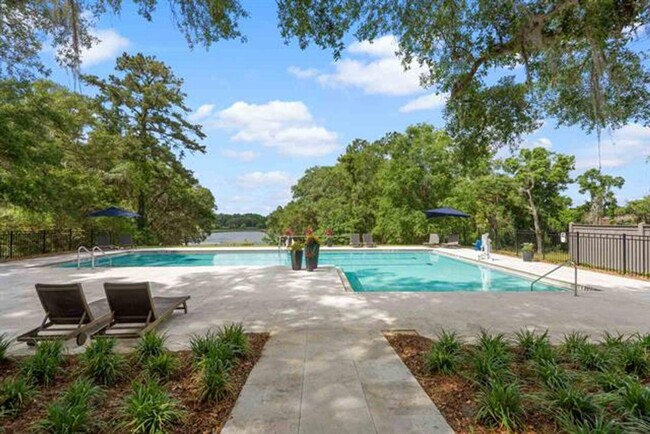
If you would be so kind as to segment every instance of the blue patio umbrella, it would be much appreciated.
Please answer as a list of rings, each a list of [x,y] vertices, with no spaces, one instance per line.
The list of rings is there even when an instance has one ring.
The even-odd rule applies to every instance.
[[[427,217],[427,218],[440,217],[453,217],[466,218],[470,218],[471,216],[463,212],[453,208],[447,207],[442,208],[437,208],[424,211]]]
[[[99,217],[113,217],[136,218],[140,218],[140,215],[134,212],[113,206],[105,209],[92,212],[86,215],[90,218]]]

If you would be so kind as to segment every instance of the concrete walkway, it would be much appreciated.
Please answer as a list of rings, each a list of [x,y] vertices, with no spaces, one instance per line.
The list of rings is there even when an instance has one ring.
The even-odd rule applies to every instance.
[[[291,271],[284,267],[183,267],[91,269],[32,267],[44,260],[0,264],[0,331],[15,335],[39,323],[43,315],[33,287],[36,282],[82,282],[89,301],[103,296],[102,283],[108,281],[151,281],[156,295],[190,294],[189,315],[176,315],[161,328],[169,337],[168,344],[173,349],[187,348],[190,335],[231,322],[242,322],[249,331],[271,331],[272,336],[259,363],[255,366],[225,429],[225,433],[314,433],[367,432],[384,433],[425,432],[450,432],[449,428],[426,395],[383,337],[382,329],[414,329],[424,335],[432,336],[443,328],[456,331],[465,336],[474,336],[481,327],[510,334],[523,327],[549,329],[552,339],[560,339],[563,333],[578,329],[597,337],[605,330],[627,333],[650,332],[650,282],[580,271],[580,277],[587,284],[596,284],[604,290],[583,292],[576,298],[569,292],[476,292],[400,292],[346,293],[337,272],[331,268],[322,268],[313,273]],[[521,261],[496,255],[494,264],[525,267]],[[15,345],[11,353],[26,353],[30,351],[25,345]],[[535,272],[543,272],[553,265],[535,263]],[[452,250],[452,254],[475,254],[464,250]]]
[[[447,433],[453,432],[437,409],[380,333],[362,333],[354,329],[309,327],[305,330],[278,333],[268,343],[263,357],[253,370],[242,392],[229,422],[223,430],[223,434],[246,433]]]

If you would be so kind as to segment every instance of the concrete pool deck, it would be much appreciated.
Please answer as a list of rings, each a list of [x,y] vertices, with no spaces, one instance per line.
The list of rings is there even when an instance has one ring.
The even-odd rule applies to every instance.
[[[650,282],[580,270],[580,284],[599,287],[603,291],[581,291],[577,298],[570,291],[554,292],[467,293],[414,292],[346,293],[334,268],[322,268],[313,273],[291,271],[283,267],[165,267],[76,269],[37,266],[74,258],[74,254],[0,264],[0,331],[15,335],[39,323],[43,314],[33,287],[36,282],[82,282],[89,300],[100,298],[104,281],[152,281],[155,294],[190,294],[189,315],[176,315],[161,327],[169,336],[169,346],[175,349],[187,348],[189,336],[231,322],[242,322],[248,330],[272,332],[262,358],[253,371],[223,432],[228,433],[272,432],[285,433],[366,432],[450,432],[448,425],[382,336],[382,329],[414,329],[424,335],[432,336],[442,328],[453,329],[466,336],[475,335],[482,326],[496,332],[510,333],[523,327],[548,328],[553,339],[576,328],[598,337],[605,330],[627,333],[650,331]],[[552,268],[552,264],[524,263],[516,258],[494,255],[493,264],[539,275]],[[444,249],[446,254],[475,258],[476,253],[468,249]],[[573,277],[572,270],[559,271],[556,278],[570,283]],[[25,345],[15,345],[12,353],[29,353]]]

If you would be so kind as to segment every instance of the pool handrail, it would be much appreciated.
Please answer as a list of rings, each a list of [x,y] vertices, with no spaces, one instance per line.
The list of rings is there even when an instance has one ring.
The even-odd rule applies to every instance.
[[[91,257],[91,262],[94,268],[93,252],[91,251],[86,247],[82,245],[78,247],[77,252],[77,268],[80,268],[80,256],[82,251],[84,251],[90,255]]]
[[[565,266],[570,265],[574,266],[574,281],[573,285],[574,291],[574,296],[578,297],[578,286],[577,282],[578,278],[578,271],[577,264],[571,260],[567,260],[541,276],[536,279],[530,284],[530,290],[532,293],[534,284],[556,271]]]

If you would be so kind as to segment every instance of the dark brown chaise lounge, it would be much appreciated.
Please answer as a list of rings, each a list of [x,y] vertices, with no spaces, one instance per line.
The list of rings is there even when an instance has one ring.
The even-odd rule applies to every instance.
[[[376,247],[376,245],[373,240],[372,234],[368,233],[364,233],[362,236],[363,240],[363,243],[364,247]]]
[[[176,310],[182,310],[187,313],[187,301],[191,296],[167,297],[152,297],[150,282],[128,283],[110,283],[106,282],[104,287],[109,307],[112,315],[109,327],[103,331],[103,335],[119,338],[138,338],[148,331],[156,328]]]
[[[106,327],[111,319],[110,311],[106,298],[87,303],[81,283],[70,283],[68,284],[35,284],[36,290],[45,313],[45,317],[40,326],[33,329],[19,336],[16,340],[33,346],[37,341],[48,340],[67,340],[75,338],[78,345],[83,345],[88,337]]]
[[[362,243],[359,234],[358,234],[355,233],[350,235],[350,246],[355,247],[362,247]]]

